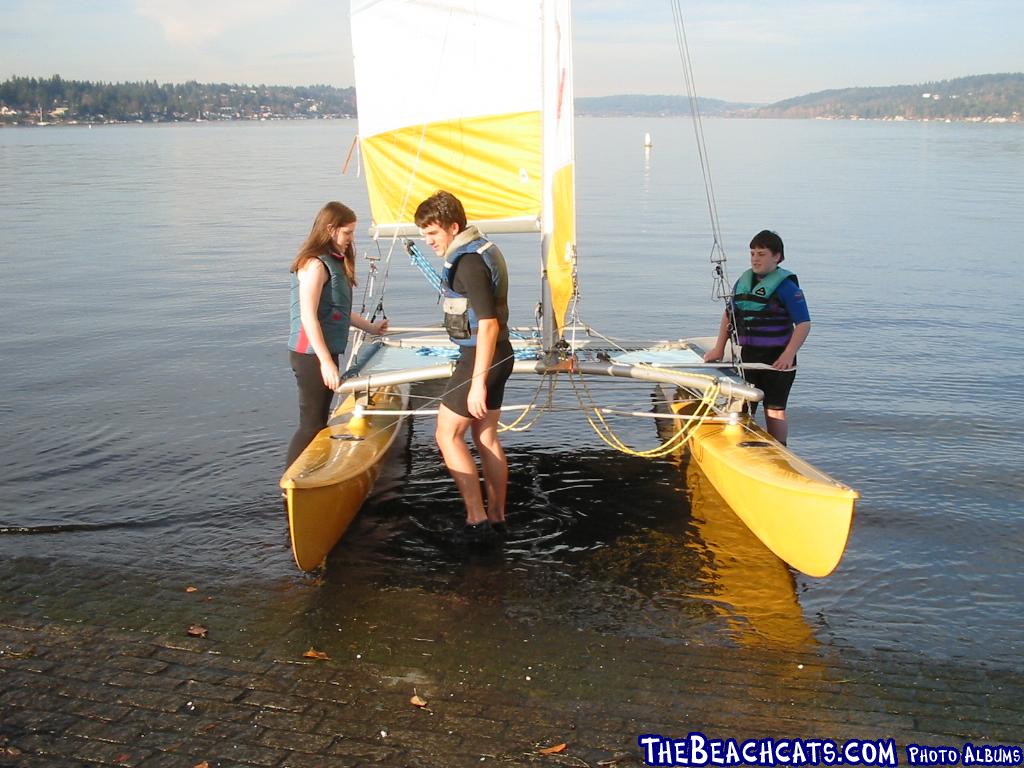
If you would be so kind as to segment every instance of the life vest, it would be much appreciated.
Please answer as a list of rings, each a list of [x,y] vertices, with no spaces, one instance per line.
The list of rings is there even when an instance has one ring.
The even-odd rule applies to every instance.
[[[507,300],[508,280],[507,265],[498,247],[484,238],[478,237],[456,247],[455,251],[447,256],[441,277],[443,301],[444,326],[453,342],[464,347],[476,346],[479,319],[467,296],[454,290],[452,283],[456,266],[463,256],[472,253],[479,253],[490,273],[492,290],[496,299],[500,327],[499,340],[508,338],[507,326],[508,310]]]
[[[343,259],[332,254],[327,254],[318,257],[328,270],[329,276],[322,289],[317,308],[317,317],[327,346],[332,355],[339,355],[344,352],[347,344],[352,308],[352,289],[345,271]],[[290,333],[288,343],[289,349],[304,354],[316,354],[302,325],[301,318],[298,276],[292,272],[291,279]]]
[[[739,344],[743,346],[770,347],[784,347],[790,340],[793,330],[793,323],[784,305],[774,294],[785,280],[790,280],[799,285],[796,274],[777,268],[755,283],[753,270],[747,269],[737,281],[734,290],[733,305]]]

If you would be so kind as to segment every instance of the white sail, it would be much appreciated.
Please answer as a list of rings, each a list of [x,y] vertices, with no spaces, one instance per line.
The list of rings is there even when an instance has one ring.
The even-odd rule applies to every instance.
[[[548,316],[560,328],[571,296],[575,242],[572,118],[571,26],[569,0],[458,0],[442,3],[419,0],[352,0],[352,28],[359,130],[375,233],[414,233],[412,217],[418,203],[439,189],[449,190],[463,201],[469,219],[487,233],[506,231],[541,231],[546,271],[553,307]]]
[[[352,0],[352,27],[360,137],[374,222],[378,228],[410,224],[417,203],[441,188],[458,195],[473,222],[502,222],[499,228],[537,232],[541,210],[542,153],[540,4],[487,0],[461,0],[439,3],[410,0]]]

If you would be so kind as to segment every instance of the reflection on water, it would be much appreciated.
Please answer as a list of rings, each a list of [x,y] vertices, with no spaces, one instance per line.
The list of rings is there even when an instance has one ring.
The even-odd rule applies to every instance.
[[[797,646],[815,643],[815,637],[804,616],[796,597],[796,585],[790,570],[760,542],[728,507],[708,480],[694,463],[687,463],[685,469],[688,489],[691,495],[692,517],[703,548],[702,586],[707,590],[701,595],[725,615],[738,641],[744,643],[768,642],[774,644]]]
[[[373,584],[369,591],[398,590],[430,594],[434,601],[466,601],[488,605],[505,616],[529,625],[555,619],[580,629],[703,643],[799,646],[814,643],[813,633],[801,614],[791,573],[748,532],[697,470],[678,460],[648,461],[597,448],[584,452],[556,452],[533,445],[510,446],[509,537],[501,547],[468,552],[454,542],[463,517],[462,504],[432,441],[429,421],[418,422],[400,435],[375,492],[345,539],[332,553],[321,576],[319,601],[345,600],[351,583]]]

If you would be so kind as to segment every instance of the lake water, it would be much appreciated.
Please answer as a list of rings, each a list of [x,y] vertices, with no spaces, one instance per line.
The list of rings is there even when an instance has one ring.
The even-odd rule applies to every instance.
[[[823,580],[790,573],[738,524],[700,475],[675,460],[641,461],[607,450],[578,415],[558,413],[505,440],[510,459],[513,541],[499,557],[469,563],[444,546],[461,510],[424,420],[403,432],[372,498],[318,580],[299,574],[290,558],[277,484],[297,409],[286,349],[289,262],[324,200],[343,199],[369,222],[363,179],[341,170],[356,130],[355,121],[15,129],[0,130],[0,361],[0,559],[4,581],[34,569],[61,573],[52,590],[86,585],[92,574],[118,572],[125,583],[214,582],[249,595],[252,615],[272,604],[277,622],[298,621],[311,602],[344,611],[347,585],[358,584],[361,605],[395,588],[454,600],[502,585],[496,600],[513,622],[552,616],[595,631],[709,643],[810,643],[1003,665],[1019,664],[1024,586],[1024,421],[1020,406],[1023,347],[1017,283],[1024,227],[1024,125],[711,120],[704,125],[731,277],[746,267],[748,238],[763,227],[780,231],[811,308],[813,323],[791,402],[791,445],[800,455],[862,492],[848,549],[836,573]],[[667,338],[714,334],[722,306],[713,301],[708,214],[688,120],[590,118],[577,123],[580,271],[583,319],[610,336]],[[434,323],[438,312],[427,285],[399,254],[390,270],[386,310],[393,324]],[[498,238],[513,266],[513,322],[530,323],[537,296],[538,257],[529,238]],[[629,439],[654,444],[648,423],[626,428]],[[615,400],[623,390],[601,383],[600,396]],[[649,156],[641,148],[644,132],[654,135]],[[359,251],[378,252],[365,236]]]

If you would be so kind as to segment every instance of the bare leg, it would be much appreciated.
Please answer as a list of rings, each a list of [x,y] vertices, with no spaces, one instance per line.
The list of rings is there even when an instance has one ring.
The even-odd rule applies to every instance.
[[[466,523],[473,525],[485,521],[487,517],[484,506],[477,466],[465,440],[465,433],[473,422],[472,418],[460,416],[442,403],[439,409],[435,438],[440,449],[446,465],[455,482],[466,508]]]
[[[487,498],[486,513],[488,520],[492,523],[504,522],[508,472],[507,460],[499,439],[498,432],[499,410],[490,410],[484,418],[472,422],[472,434],[480,456]]]
[[[784,410],[765,408],[766,430],[781,444],[786,445],[788,436],[788,424],[786,420],[786,411]]]

